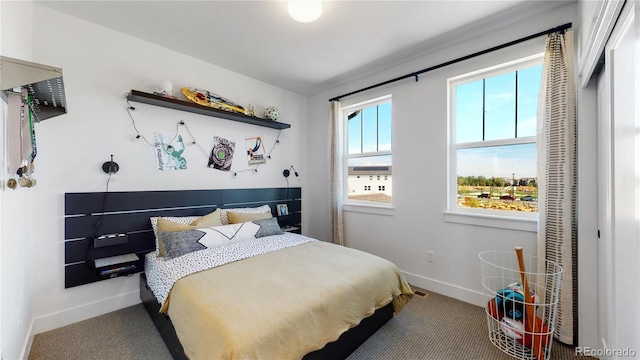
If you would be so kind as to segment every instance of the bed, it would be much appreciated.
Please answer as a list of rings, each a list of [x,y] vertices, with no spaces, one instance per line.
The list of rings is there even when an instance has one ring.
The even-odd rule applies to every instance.
[[[147,249],[140,251],[140,298],[175,359],[245,359],[250,358],[273,359],[344,359],[404,306],[414,294],[394,264],[371,254],[313,239],[291,232],[269,231],[261,236],[185,252],[176,257],[163,256],[158,257],[157,235],[146,224],[144,230],[128,230],[130,240],[143,233]],[[173,210],[158,204],[158,197],[166,198],[167,192],[136,192],[111,196],[129,199],[127,206],[95,205],[106,209],[110,216],[122,212],[116,227],[139,228],[142,217],[166,218],[172,215],[190,215],[194,213],[180,204]],[[224,198],[212,204],[202,198],[209,190],[197,193],[196,215],[203,217],[215,209],[236,208],[264,203],[270,210],[283,201],[284,194],[295,219],[300,219],[299,188],[292,192],[298,198],[290,199],[291,190],[249,189],[249,201],[232,203],[223,199],[233,191],[211,190]],[[100,199],[94,192],[65,196],[68,203],[86,203],[87,198]],[[97,251],[122,252],[131,247],[140,248],[130,242],[126,244]],[[77,213],[68,210],[67,215],[71,223],[82,222]],[[292,221],[288,218],[274,217],[267,222]],[[132,195],[143,202],[153,205],[141,205],[139,201],[131,200]],[[132,217],[136,225],[124,225]],[[294,224],[293,229],[300,229],[300,222]],[[75,268],[71,267],[68,274],[74,274]],[[174,200],[184,196],[168,196]],[[180,235],[189,231],[175,231]]]
[[[411,290],[394,265],[385,260],[360,251],[308,238],[301,235],[287,233],[258,239],[254,242],[278,244],[263,253],[185,276],[173,284],[169,294],[164,298],[155,293],[162,293],[162,279],[170,278],[162,273],[167,271],[167,263],[178,262],[174,266],[182,267],[201,255],[196,252],[174,260],[165,261],[151,253],[146,256],[146,277],[151,280],[147,284],[158,304],[162,305],[158,312],[168,314],[187,359],[298,359],[335,341],[346,331],[358,325],[377,310],[390,304],[394,312],[399,312],[412,295]],[[216,252],[215,256],[241,251],[246,247],[253,248],[255,243],[249,242],[234,245],[232,249],[209,249],[198,252]]]

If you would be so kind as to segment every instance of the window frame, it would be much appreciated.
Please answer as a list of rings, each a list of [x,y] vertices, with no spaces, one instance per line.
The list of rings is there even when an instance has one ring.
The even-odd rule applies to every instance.
[[[537,231],[538,213],[522,212],[511,210],[481,209],[458,207],[457,202],[458,197],[457,178],[457,151],[461,149],[482,148],[510,145],[537,143],[537,136],[532,136],[516,138],[476,141],[456,144],[456,87],[461,85],[543,64],[545,54],[541,53],[456,76],[447,79],[448,95],[448,119],[447,136],[448,140],[447,179],[447,205],[445,213],[445,221],[451,222],[528,231]]]
[[[392,215],[389,211],[393,209],[393,195],[391,203],[386,203],[364,200],[357,200],[349,199],[348,184],[348,171],[349,165],[348,160],[351,158],[357,158],[381,155],[390,155],[393,159],[393,123],[394,125],[392,95],[388,94],[383,96],[349,105],[341,108],[340,113],[343,135],[343,176],[344,180],[343,185],[343,200],[344,210],[348,211],[359,212],[372,213],[384,215]],[[391,103],[391,150],[357,153],[359,154],[349,154],[348,143],[349,134],[348,129],[348,120],[347,113],[356,110],[379,105],[388,103]],[[373,180],[373,175],[369,175],[370,180]],[[393,192],[393,181],[390,186]]]

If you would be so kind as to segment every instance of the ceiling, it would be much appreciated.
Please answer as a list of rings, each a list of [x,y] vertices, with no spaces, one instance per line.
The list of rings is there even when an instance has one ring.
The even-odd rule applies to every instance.
[[[35,2],[71,15],[179,52],[285,89],[308,96],[324,91],[366,75],[430,52],[452,41],[458,41],[518,20],[525,14],[539,13],[567,4],[574,0],[534,1],[530,0],[410,1],[324,1],[323,13],[319,20],[311,23],[299,23],[287,16],[287,1],[79,1],[33,0]]]

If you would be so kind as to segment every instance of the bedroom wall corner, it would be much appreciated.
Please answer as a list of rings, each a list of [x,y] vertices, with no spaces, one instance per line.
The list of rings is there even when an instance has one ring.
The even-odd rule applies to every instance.
[[[69,192],[104,192],[108,176],[100,168],[112,153],[119,166],[118,180],[109,183],[109,191],[174,190],[283,187],[287,185],[281,171],[294,165],[301,176],[289,178],[289,186],[304,187],[308,168],[301,150],[306,148],[307,98],[248,77],[56,11],[36,3],[34,7],[34,60],[63,69],[69,113],[38,124],[38,185],[34,190],[34,217],[39,219],[39,226],[34,229],[34,262],[47,271],[33,280],[33,332],[38,333],[138,303],[138,276],[122,277],[64,289],[64,193]],[[274,106],[279,108],[281,121],[291,124],[291,128],[282,131],[132,102],[135,109],[131,113],[141,135],[153,142],[155,133],[175,134],[177,128],[185,143],[186,170],[161,171],[157,169],[155,148],[136,138],[136,132],[127,111],[126,92],[132,89],[148,92],[156,91],[162,79],[172,81],[175,95],[183,85],[211,90],[242,104],[250,103],[259,107]],[[237,174],[207,168],[208,154],[213,142],[213,136],[219,136],[235,142],[236,149],[232,168]],[[271,158],[256,172],[240,172],[248,168],[245,152],[245,137],[262,136],[267,152],[273,147]],[[182,119],[204,151],[192,144],[189,132],[177,125]],[[47,41],[53,37],[57,42]]]
[[[393,96],[393,215],[388,215],[360,212],[345,212],[345,238],[348,246],[369,252],[392,261],[417,286],[475,304],[479,304],[478,294],[483,293],[479,255],[481,251],[513,251],[515,246],[522,246],[527,254],[536,254],[536,232],[446,222],[444,217],[447,201],[447,95],[447,79],[456,76],[544,52],[545,37],[540,37],[530,41],[452,65],[421,75],[418,82],[408,79],[341,99],[342,107],[389,94]],[[447,38],[433,44],[434,51],[399,65],[373,73],[310,98],[309,132],[315,136],[311,139],[312,147],[325,150],[311,153],[310,163],[328,164],[327,137],[328,99],[454,59],[570,22],[577,26],[577,4],[570,3],[546,12],[519,13],[493,24],[489,27],[474,28],[469,33],[459,34],[463,41]],[[314,200],[317,206],[309,211],[312,218],[326,220],[310,228],[312,237],[330,237],[327,167],[316,169],[310,187],[315,189]],[[434,251],[434,261],[428,261],[427,251]]]
[[[139,290],[138,289],[124,293],[121,293],[114,296],[88,303],[79,305],[71,308],[63,309],[59,311],[34,318],[32,326],[33,330],[33,334],[37,334],[105,314],[120,309],[135,305],[140,303]],[[131,276],[138,281],[138,273]]]

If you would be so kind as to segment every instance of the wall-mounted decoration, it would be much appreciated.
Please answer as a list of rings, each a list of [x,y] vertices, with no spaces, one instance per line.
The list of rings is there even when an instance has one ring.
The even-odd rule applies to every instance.
[[[245,109],[241,106],[215,93],[205,90],[187,87],[183,87],[181,90],[182,94],[189,100],[201,105],[221,110],[243,114],[245,113]]]
[[[277,121],[279,117],[279,112],[277,108],[273,107],[267,107],[265,110],[264,117],[267,119],[274,120],[272,121]]]
[[[16,189],[18,186],[30,188],[36,185],[36,181],[33,177],[33,173],[35,166],[35,160],[37,153],[36,139],[34,123],[35,114],[33,110],[33,99],[26,88],[20,88],[20,92],[7,91],[2,94],[7,103],[5,131],[6,129],[6,148],[7,154],[5,159],[8,167],[10,177],[7,182],[7,186],[11,189]]]
[[[255,106],[249,105],[242,114],[235,112],[221,110],[194,102],[168,98],[164,96],[155,94],[147,93],[132,89],[125,94],[128,106],[127,111],[131,112],[136,109],[128,102],[131,101],[192,113],[223,119],[275,129],[281,130],[290,128],[292,125],[276,121],[268,121],[256,115],[258,111]],[[254,115],[250,115],[252,111]]]
[[[250,104],[248,104],[245,108],[245,110],[244,115],[251,116],[251,117],[255,117],[255,111],[256,107]]]
[[[214,136],[213,147],[209,159],[208,163],[208,167],[211,168],[224,171],[229,171],[231,168],[235,146],[235,142],[216,136]]]
[[[261,137],[247,137],[245,139],[246,149],[247,147],[248,164],[249,166],[262,164],[266,164],[266,159],[264,146]]]
[[[159,170],[182,170],[187,169],[187,161],[182,155],[185,148],[184,142],[181,135],[168,133],[154,133],[155,141],[155,148],[156,162]]]
[[[288,205],[286,204],[278,204],[276,205],[277,215],[280,216],[285,216],[289,215]]]
[[[0,90],[10,91],[15,88],[21,87],[27,91],[28,95],[31,99],[29,105],[32,111],[33,121],[38,122],[60,115],[66,114],[66,98],[62,73],[62,69],[45,65],[12,58],[0,56]],[[17,119],[11,119],[11,121],[17,121]]]

